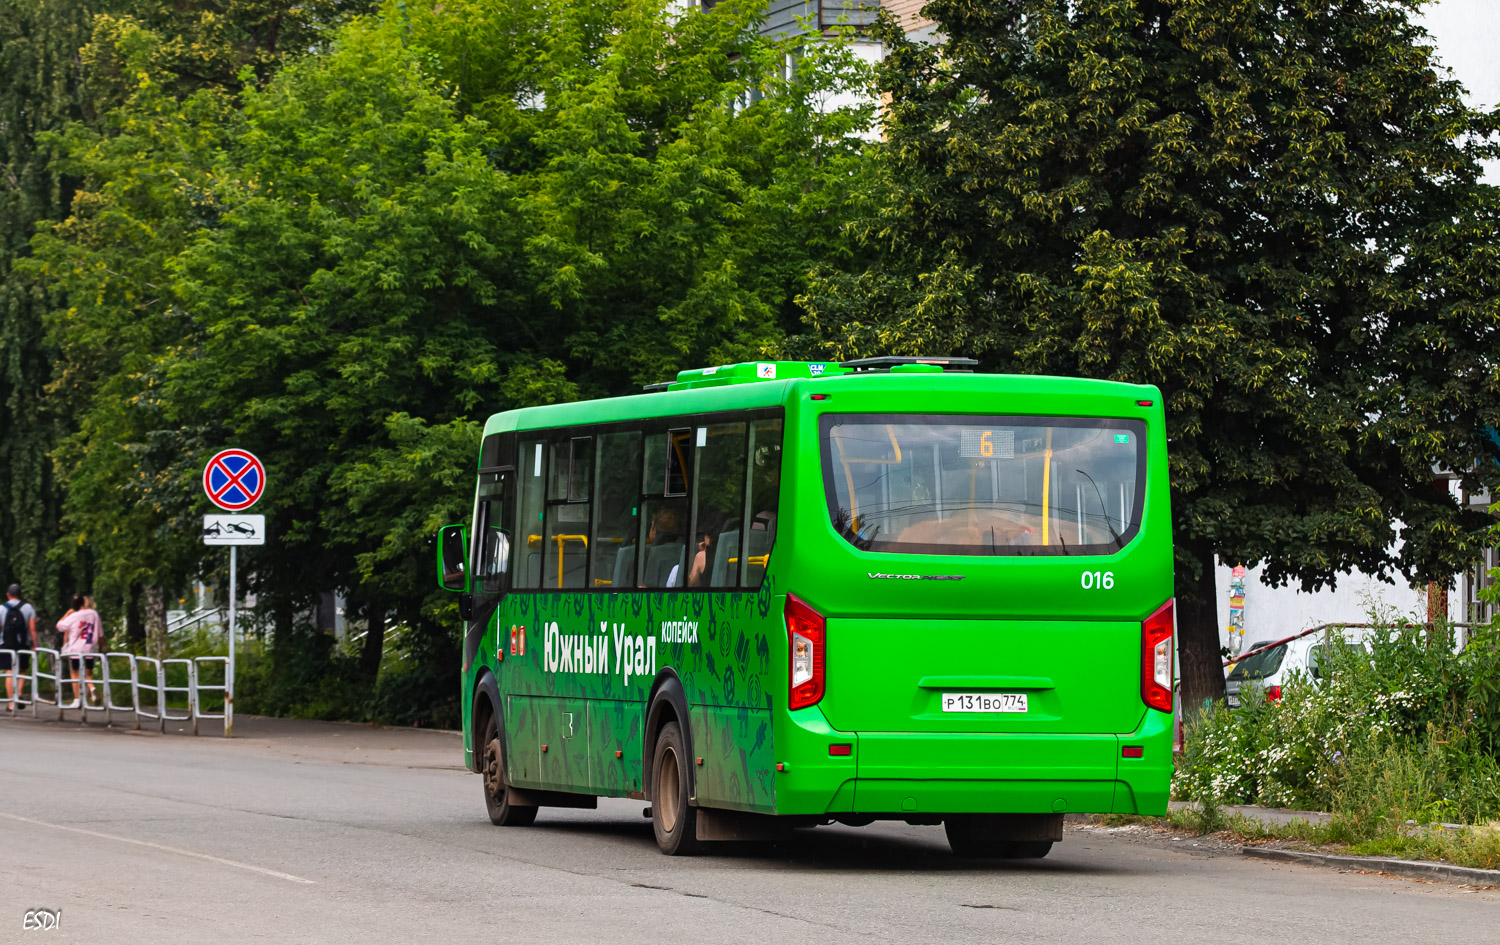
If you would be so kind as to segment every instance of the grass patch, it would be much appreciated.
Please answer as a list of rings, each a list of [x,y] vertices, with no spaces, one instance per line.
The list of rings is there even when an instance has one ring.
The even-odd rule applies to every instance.
[[[1405,832],[1400,831],[1351,844],[1347,848],[1349,852],[1357,855],[1394,857],[1406,859],[1438,860],[1464,866],[1486,869],[1500,869],[1500,822],[1495,822],[1473,829],[1457,831],[1438,828],[1421,828]]]
[[[1165,822],[1166,818],[1151,816],[1115,813],[1089,815],[1090,822],[1100,826],[1115,827],[1142,825],[1154,826]]]
[[[1182,808],[1169,811],[1168,820],[1175,828],[1199,836],[1220,832],[1226,828],[1227,822],[1223,809],[1210,799],[1200,799],[1196,808]]]
[[[1349,854],[1436,860],[1488,869],[1500,868],[1500,685],[1500,633],[1493,629],[1475,633],[1466,647],[1456,651],[1444,627],[1424,628],[1408,621],[1390,621],[1369,633],[1369,648],[1328,645],[1318,680],[1295,675],[1283,685],[1279,702],[1250,698],[1235,712],[1220,704],[1190,720],[1174,779],[1174,797],[1196,802],[1197,808],[1172,813],[1173,828],[1197,834],[1225,832],[1249,842],[1286,841]],[[1225,816],[1224,807],[1241,804],[1332,812],[1327,823],[1264,824],[1248,817]]]

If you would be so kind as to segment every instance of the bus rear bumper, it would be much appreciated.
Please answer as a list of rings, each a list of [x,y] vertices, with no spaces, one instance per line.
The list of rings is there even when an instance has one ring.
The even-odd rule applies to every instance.
[[[865,733],[839,736],[852,744],[852,771],[841,764],[838,788],[831,796],[809,782],[829,783],[820,777],[807,778],[808,794],[797,791],[791,771],[778,781],[777,808],[779,813],[850,813],[916,816],[955,813],[1124,813],[1158,815],[1166,812],[1172,773],[1170,714],[1149,710],[1137,731],[1128,735],[1086,735]],[[815,773],[803,766],[804,777]]]
[[[1117,787],[1115,780],[1034,780],[858,779],[854,788],[854,813],[909,815],[961,813],[1050,813],[1074,811],[1107,812],[1112,810]]]

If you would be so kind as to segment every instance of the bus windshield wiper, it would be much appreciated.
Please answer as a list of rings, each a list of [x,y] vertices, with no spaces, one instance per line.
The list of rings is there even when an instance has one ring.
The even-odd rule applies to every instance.
[[[1088,479],[1096,494],[1107,527],[1115,541],[1118,550],[1124,546],[1121,536],[1114,528],[1105,504],[1102,498],[1102,493],[1096,483],[1088,473],[1081,469],[1075,469],[1078,473]]]

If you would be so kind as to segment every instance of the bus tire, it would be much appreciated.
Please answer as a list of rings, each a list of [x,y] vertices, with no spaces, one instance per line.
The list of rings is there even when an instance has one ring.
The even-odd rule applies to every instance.
[[[1054,842],[1045,840],[1010,840],[1013,835],[1006,827],[1006,820],[992,815],[958,815],[945,818],[944,828],[952,852],[957,856],[969,858],[1030,859],[1044,858],[1049,852]]]
[[[524,807],[510,804],[507,799],[507,787],[504,762],[504,750],[500,737],[497,717],[492,714],[488,721],[484,735],[482,760],[480,766],[487,810],[492,824],[499,826],[528,826],[534,822],[538,811],[536,806]]]
[[[697,837],[697,809],[689,804],[691,765],[685,746],[686,742],[678,722],[672,721],[664,726],[658,736],[652,764],[654,791],[652,806],[652,820],[655,837],[661,852],[670,856],[694,855],[702,849]]]

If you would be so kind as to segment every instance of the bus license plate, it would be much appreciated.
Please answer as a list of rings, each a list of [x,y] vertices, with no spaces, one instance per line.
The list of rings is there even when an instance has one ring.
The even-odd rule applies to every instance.
[[[941,697],[942,711],[950,712],[1026,713],[1028,709],[1028,695],[1023,693],[983,693],[979,694],[951,693],[943,693]]]

